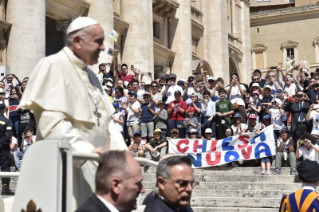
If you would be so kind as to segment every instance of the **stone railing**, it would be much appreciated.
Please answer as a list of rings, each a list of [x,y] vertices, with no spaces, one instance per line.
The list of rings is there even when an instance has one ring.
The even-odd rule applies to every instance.
[[[193,6],[191,6],[191,16],[193,20],[201,24],[202,24],[202,20],[203,14],[200,10]]]
[[[173,0],[154,0],[152,1],[153,9],[153,13],[154,13],[164,18],[168,18],[169,17],[176,12],[177,8],[179,7],[179,3]]]
[[[250,18],[253,19],[268,17],[285,15],[299,13],[314,11],[319,9],[319,4],[310,4],[312,5],[308,5],[297,7],[288,7],[288,8],[272,10],[262,11],[250,14]]]

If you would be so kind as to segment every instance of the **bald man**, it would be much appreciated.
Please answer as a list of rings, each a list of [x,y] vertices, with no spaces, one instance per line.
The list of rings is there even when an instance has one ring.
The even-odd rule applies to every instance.
[[[55,55],[49,56],[43,59],[38,63],[33,71],[19,106],[33,111],[38,124],[37,133],[37,140],[61,140],[68,141],[71,145],[73,151],[83,153],[95,153],[102,154],[108,149],[127,149],[120,133],[111,118],[114,109],[95,74],[87,66],[97,64],[100,52],[105,50],[104,42],[104,32],[99,23],[88,17],[79,17],[72,22],[67,30],[67,46]],[[78,161],[74,164],[77,168],[74,172],[74,180],[79,186],[73,187],[80,190],[74,192],[77,203],[82,204],[88,196],[95,190],[94,179],[94,174],[98,163],[90,161]],[[83,175],[85,180],[81,180]]]

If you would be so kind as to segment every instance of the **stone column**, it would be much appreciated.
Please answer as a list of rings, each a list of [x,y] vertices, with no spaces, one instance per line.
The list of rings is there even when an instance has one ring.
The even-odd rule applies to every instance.
[[[255,52],[251,52],[251,56],[252,64],[253,67],[251,68],[256,69],[256,56]]]
[[[267,68],[267,52],[265,51],[263,51],[263,68]]]
[[[319,55],[318,44],[315,44],[315,59],[316,63],[319,63]]]
[[[154,65],[153,30],[153,21],[152,0],[145,0],[141,1],[137,0],[121,0],[121,11],[122,19],[128,23],[129,23],[129,26],[126,37],[124,40],[125,44],[124,50],[122,53],[122,61],[130,67],[132,64],[136,68],[140,69],[141,72],[150,72],[154,75]],[[143,81],[147,81],[152,80],[144,74]]]
[[[254,56],[252,57],[251,54],[255,54],[256,53],[251,53],[251,46],[250,25],[250,21],[249,2],[246,0],[241,0],[240,4],[241,8],[241,18],[240,23],[241,23],[240,27],[241,27],[240,33],[241,31],[242,48],[243,56],[241,64],[241,74],[240,72],[241,77],[241,81],[244,83],[249,83],[251,75],[252,64],[251,60],[253,57],[254,63],[253,61],[253,66],[256,67],[256,57]],[[267,57],[265,53],[264,54],[264,63],[267,67]]]
[[[207,3],[207,7],[210,11],[210,17],[207,29],[205,25],[205,30],[208,30],[208,35],[212,37],[210,44],[211,52],[210,56],[208,60],[213,70],[215,78],[217,77],[221,77],[224,79],[226,86],[229,82],[229,62],[228,39],[228,35],[227,12],[227,1],[223,0],[208,0]]]
[[[114,43],[113,39],[109,37],[109,35],[114,28],[114,24],[113,5],[113,0],[86,0],[87,2],[91,4],[89,10],[88,17],[90,17],[94,19],[99,22],[104,31],[105,39],[104,41],[105,51],[101,52],[99,57],[98,64],[89,67],[96,73],[98,73],[98,65],[101,63],[106,63],[111,62],[112,58],[111,56],[107,54],[109,48],[115,49],[114,48]]]
[[[204,29],[203,36],[200,40],[199,45],[201,53],[200,54],[202,59],[205,59],[209,61],[207,62],[211,62],[209,60],[211,52],[211,48],[210,43],[211,36],[209,36],[209,29],[210,17],[210,12],[209,8],[207,8],[208,3],[206,2],[210,0],[201,0],[201,6],[203,14],[203,20],[202,18]],[[214,70],[213,71],[214,73]]]
[[[236,0],[232,0],[231,5],[232,22],[232,35],[236,37],[237,37],[236,22]]]
[[[29,1],[9,0],[7,6],[7,22],[11,23],[12,25],[9,35],[9,39],[7,53],[7,63],[10,68],[10,72],[15,74],[21,79],[27,76],[30,76],[32,71],[36,65],[45,55],[45,0],[35,0],[30,3]]]
[[[169,30],[169,41],[172,50],[176,53],[171,72],[176,74],[178,79],[187,79],[192,73],[192,43],[191,20],[191,5],[190,0],[179,0],[178,3],[180,4],[175,14],[171,19]]]

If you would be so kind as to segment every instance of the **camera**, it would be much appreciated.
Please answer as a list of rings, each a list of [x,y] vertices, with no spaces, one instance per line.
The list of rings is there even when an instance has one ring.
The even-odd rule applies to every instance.
[[[271,66],[270,69],[277,69],[277,66]]]
[[[131,65],[131,69],[134,69],[134,65]]]
[[[276,104],[276,102],[272,102],[272,105],[275,106]]]
[[[278,93],[277,92],[276,97],[282,97],[282,93]]]
[[[294,80],[294,78],[290,78],[287,80],[292,81]]]
[[[305,145],[307,142],[304,140],[300,140],[299,143],[301,145]]]
[[[11,98],[15,98],[15,96],[13,95],[11,95]]]

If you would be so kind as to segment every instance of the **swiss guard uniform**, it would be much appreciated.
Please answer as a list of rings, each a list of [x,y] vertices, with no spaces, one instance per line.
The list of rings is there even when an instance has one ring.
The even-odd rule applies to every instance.
[[[319,195],[316,191],[316,187],[315,183],[319,181],[319,164],[315,161],[306,160],[301,162],[297,168],[299,177],[303,182],[302,189],[288,195],[284,195],[281,201],[281,205],[279,211],[280,212],[319,212]]]
[[[11,127],[10,122],[0,111],[0,160],[1,172],[10,172],[11,162],[12,161],[10,151],[10,142],[12,130]],[[2,178],[2,188],[1,195],[14,195],[14,192],[11,191],[9,187],[10,179],[11,178]],[[0,103],[0,110],[4,110],[5,109],[5,105],[1,102]]]

